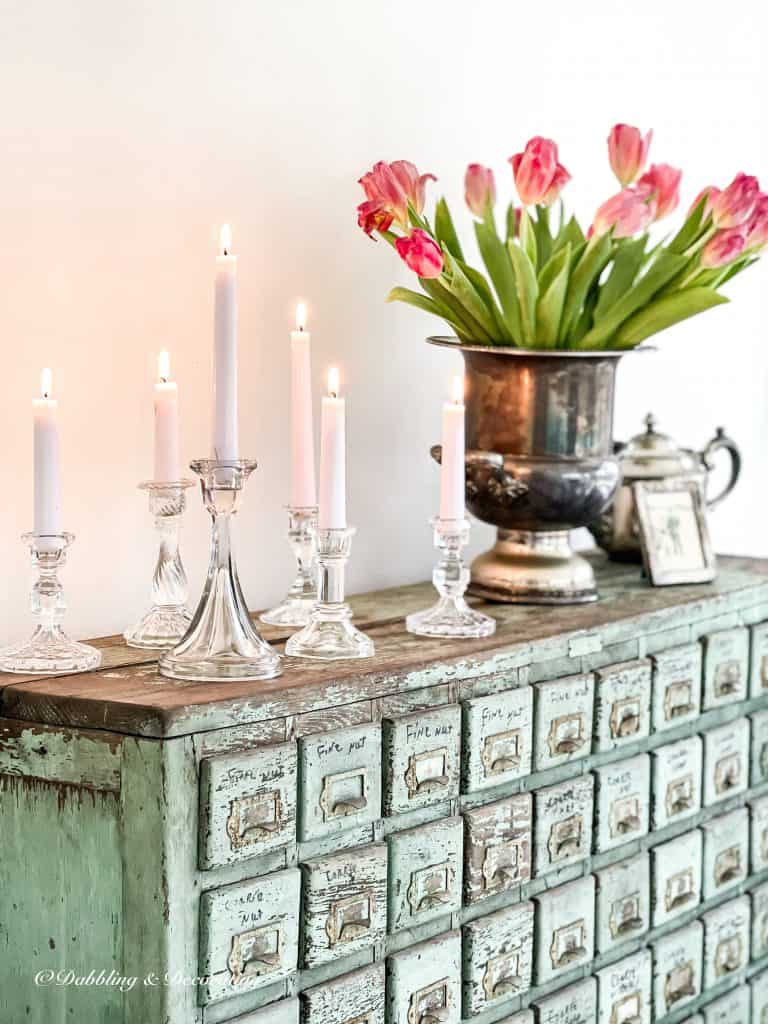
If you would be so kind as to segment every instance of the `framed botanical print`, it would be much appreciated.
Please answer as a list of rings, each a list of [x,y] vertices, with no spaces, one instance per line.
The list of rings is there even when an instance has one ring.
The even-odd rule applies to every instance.
[[[710,582],[716,577],[716,563],[707,525],[704,497],[699,483],[691,480],[664,480],[660,481],[638,481],[633,484],[633,489],[645,568],[649,578],[654,586]]]

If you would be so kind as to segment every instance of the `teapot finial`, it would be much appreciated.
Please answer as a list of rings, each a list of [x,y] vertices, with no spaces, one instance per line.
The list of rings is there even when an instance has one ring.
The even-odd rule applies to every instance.
[[[656,418],[652,412],[650,412],[644,417],[644,422],[646,426],[646,432],[649,434],[655,433],[655,429],[657,424]]]

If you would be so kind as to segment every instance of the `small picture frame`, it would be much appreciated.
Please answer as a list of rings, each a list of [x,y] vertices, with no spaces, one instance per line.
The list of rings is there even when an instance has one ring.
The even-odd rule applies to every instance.
[[[654,586],[710,582],[716,578],[716,562],[709,535],[704,498],[700,484],[691,480],[664,480],[660,481],[637,481],[632,486],[646,574]]]

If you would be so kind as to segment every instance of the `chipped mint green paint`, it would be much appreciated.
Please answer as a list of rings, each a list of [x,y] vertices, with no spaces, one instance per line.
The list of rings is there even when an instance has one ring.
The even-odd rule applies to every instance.
[[[547,682],[535,684],[534,751],[533,771],[542,771],[570,761],[588,756],[592,748],[594,692],[595,683],[593,673],[585,673]]]
[[[461,1020],[461,938],[459,932],[455,931],[412,947],[390,957],[387,962],[387,1024],[425,1024],[435,1019],[442,1024],[458,1024]]]
[[[463,828],[461,818],[441,819],[431,824],[395,833],[389,836],[390,877],[389,890],[389,930],[393,932],[416,927],[444,917],[461,908],[462,895]]]
[[[368,968],[343,975],[337,979],[309,989],[302,993],[302,1024],[346,1024],[357,1021],[361,1024],[385,1024],[385,968],[382,962]]]
[[[461,727],[461,709],[457,704],[421,710],[398,718],[386,718],[383,723],[383,765],[384,783],[383,808],[386,815],[404,813],[457,797],[459,790]]]
[[[531,687],[526,685],[509,690],[503,694],[486,696],[467,700],[462,704],[464,720],[462,754],[463,792],[472,792],[498,786],[529,774],[531,770],[533,694]]]
[[[749,634],[746,627],[741,626],[731,629],[718,631],[703,637],[704,672],[703,681],[702,708],[707,710],[746,699],[749,668]]]
[[[531,985],[534,905],[530,902],[523,902],[501,911],[474,920],[463,928],[463,1013],[469,1018],[492,1007],[503,1006],[504,1002],[527,991]]]
[[[653,996],[657,1017],[678,1011],[691,1002],[700,994],[702,985],[703,943],[703,926],[696,920],[687,926],[667,934],[652,944],[652,958]]]

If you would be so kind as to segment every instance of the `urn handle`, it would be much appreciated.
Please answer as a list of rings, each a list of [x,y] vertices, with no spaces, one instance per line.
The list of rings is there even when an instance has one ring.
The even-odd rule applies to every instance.
[[[701,460],[709,473],[714,467],[714,457],[717,452],[724,449],[729,453],[731,464],[730,476],[725,486],[719,494],[707,499],[707,507],[712,509],[731,493],[740,476],[742,460],[740,451],[737,445],[725,432],[724,427],[718,427],[715,435],[701,453]]]

